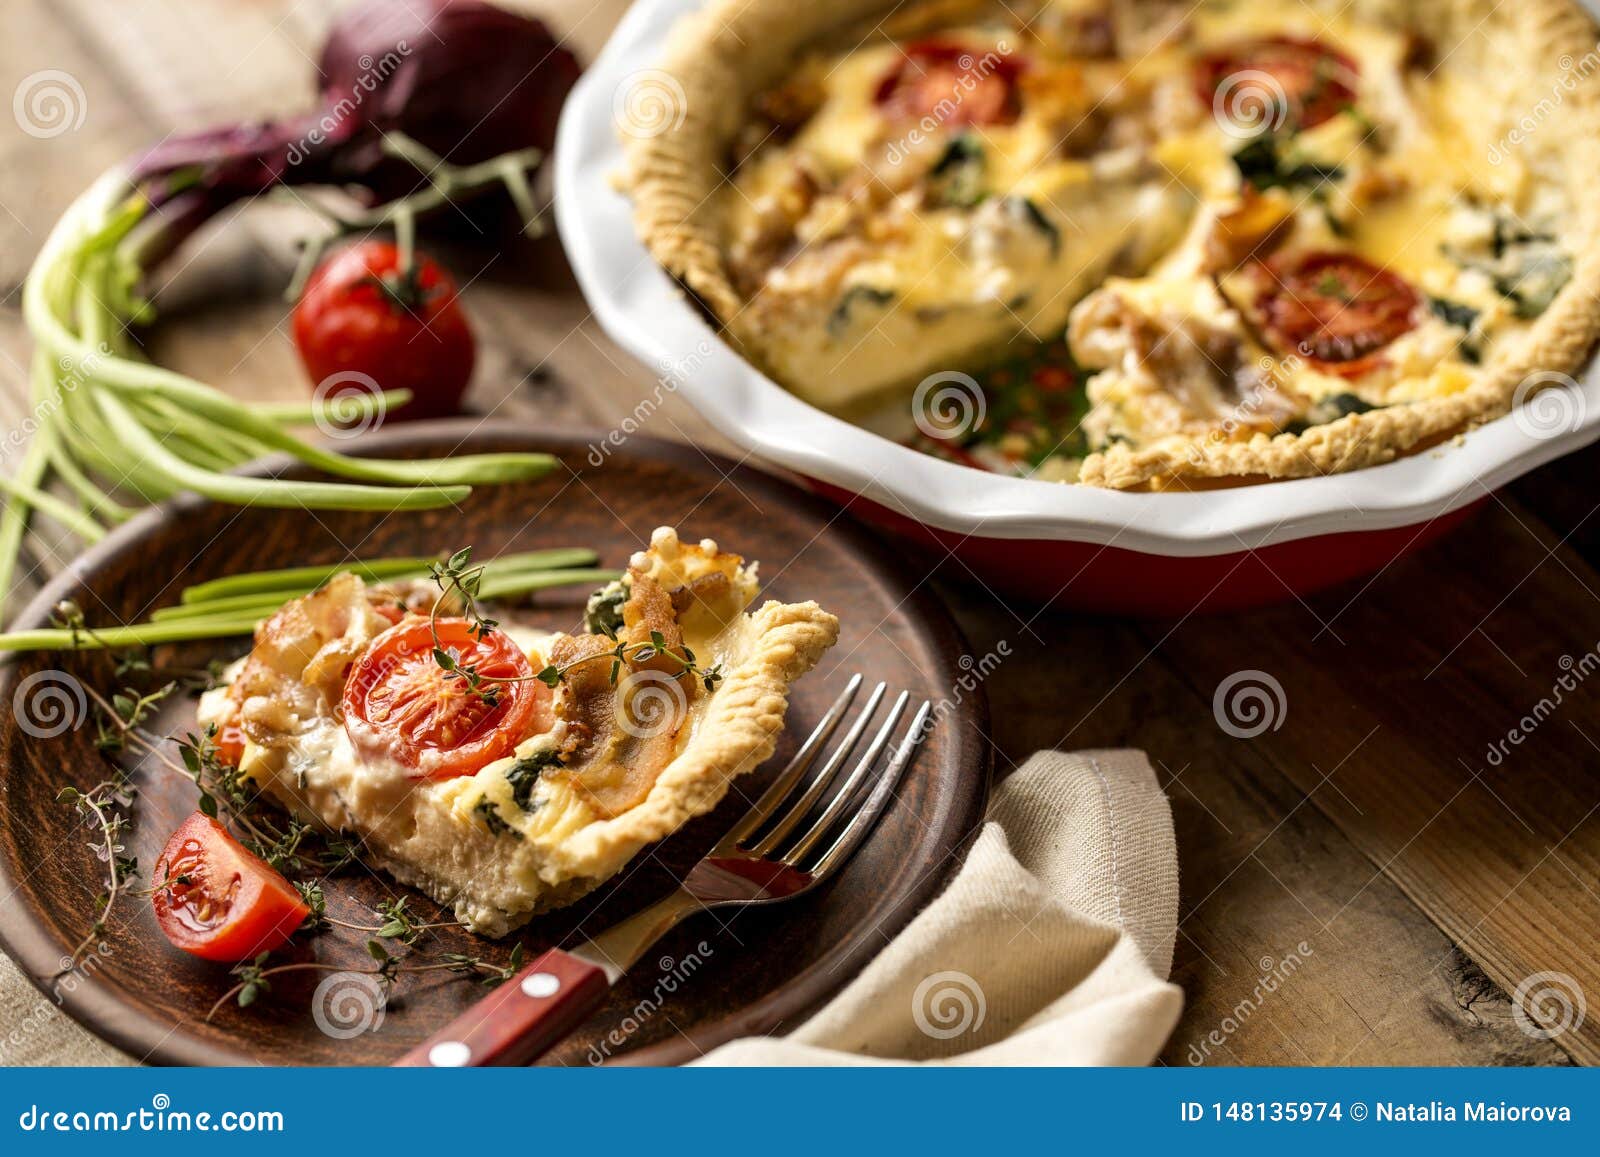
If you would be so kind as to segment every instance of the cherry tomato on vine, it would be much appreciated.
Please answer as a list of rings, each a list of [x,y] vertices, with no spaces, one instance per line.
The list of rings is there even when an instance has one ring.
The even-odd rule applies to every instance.
[[[534,670],[527,657],[505,633],[494,629],[477,638],[466,618],[441,618],[436,624],[438,650],[448,653],[458,671],[446,671],[437,661],[434,636],[426,619],[415,615],[378,635],[358,660],[347,681],[343,698],[346,730],[357,750],[368,757],[389,758],[425,778],[446,778],[473,773],[491,761],[510,754],[550,710],[551,690],[533,678]],[[480,677],[476,689],[462,672],[469,668]]]
[[[293,312],[294,339],[305,367],[314,384],[328,383],[329,398],[350,392],[350,383],[369,377],[381,390],[412,390],[412,400],[388,416],[404,420],[446,416],[457,412],[469,384],[475,360],[474,337],[458,302],[456,282],[435,261],[418,252],[407,270],[397,246],[385,240],[365,240],[337,250],[313,272]]]
[[[215,819],[196,811],[175,831],[155,865],[152,902],[160,929],[174,946],[199,958],[236,963],[282,946],[311,911],[296,890],[284,877],[234,839]]]

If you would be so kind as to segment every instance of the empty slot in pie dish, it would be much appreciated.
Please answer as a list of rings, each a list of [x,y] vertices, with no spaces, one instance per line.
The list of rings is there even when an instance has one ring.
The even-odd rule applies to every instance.
[[[438,589],[428,584],[372,585],[347,572],[285,607],[257,629],[254,647],[200,703],[200,723],[231,739],[241,774],[290,812],[322,829],[354,837],[361,857],[451,908],[464,925],[487,936],[502,936],[540,911],[571,903],[618,872],[637,852],[718,805],[735,779],[770,757],[784,724],[789,689],[837,639],[838,621],[814,603],[752,605],[758,590],[757,567],[711,542],[687,543],[664,527],[632,559],[624,577],[591,597],[584,627],[570,634],[524,630],[504,623],[482,632],[448,599],[434,612]]]

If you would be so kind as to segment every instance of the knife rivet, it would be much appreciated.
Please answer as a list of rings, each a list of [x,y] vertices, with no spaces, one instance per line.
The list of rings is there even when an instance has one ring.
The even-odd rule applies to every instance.
[[[525,978],[521,984],[521,988],[525,995],[534,998],[545,998],[553,995],[561,989],[561,980],[556,976],[547,972],[536,972]]]
[[[435,1067],[463,1067],[471,1060],[471,1049],[466,1043],[458,1041],[443,1041],[431,1047],[428,1053],[428,1062]]]

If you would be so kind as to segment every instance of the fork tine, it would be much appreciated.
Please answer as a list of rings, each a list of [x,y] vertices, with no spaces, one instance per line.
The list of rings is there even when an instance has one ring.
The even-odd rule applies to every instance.
[[[790,761],[736,825],[718,844],[720,850],[729,850],[747,837],[774,813],[812,763],[824,744],[831,738],[845,712],[853,701],[863,681],[860,673],[852,675],[844,690],[834,702]]]
[[[847,860],[870,831],[902,776],[916,749],[925,737],[927,721],[932,711],[932,703],[925,701],[914,716],[909,729],[887,768],[877,782],[869,799],[855,814],[838,838],[811,870],[814,882],[820,882]]]
[[[910,698],[909,693],[903,690],[891,708],[887,720],[874,737],[863,755],[842,785],[836,789],[825,810],[816,822],[781,858],[792,866],[797,865],[831,828],[843,810],[853,798],[857,789],[870,773],[893,734]]]
[[[806,790],[766,835],[747,849],[757,856],[769,856],[815,804],[843,764],[850,756],[876,712],[886,690],[886,684],[880,682],[873,690],[858,717]]]

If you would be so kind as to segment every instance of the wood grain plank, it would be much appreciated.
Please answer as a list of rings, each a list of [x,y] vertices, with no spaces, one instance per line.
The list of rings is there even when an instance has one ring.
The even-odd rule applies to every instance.
[[[16,294],[27,268],[55,220],[67,206],[96,177],[152,132],[155,124],[115,72],[103,68],[97,53],[54,8],[37,0],[0,5],[0,90],[15,94],[19,88],[40,103],[36,114],[20,119],[12,115],[0,116],[0,298],[8,314],[17,308]],[[7,356],[16,359],[15,347],[6,342]]]
[[[1363,588],[1332,593],[1307,607],[1288,606],[1227,619],[1191,620],[1172,632],[1162,651],[1203,699],[1241,671],[1257,686],[1281,686],[1274,728],[1237,743],[1241,758],[1266,759],[1378,866],[1372,880],[1393,879],[1507,993],[1545,972],[1589,995],[1600,991],[1600,964],[1592,950],[1600,913],[1600,685],[1599,577],[1525,511],[1498,501],[1459,532]],[[1592,1017],[1553,1039],[1584,1064],[1600,1062],[1600,1023]],[[1329,929],[1346,940],[1369,888],[1345,894]],[[1442,951],[1419,972],[1397,974],[1397,984],[1433,985],[1455,965]]]
[[[6,431],[24,431],[32,412],[26,380],[33,347],[21,319],[21,284],[28,267],[60,213],[104,170],[126,155],[131,143],[148,138],[155,126],[136,98],[57,8],[37,0],[0,5],[0,88],[15,94],[19,89],[43,101],[33,118],[0,117],[0,400],[0,418]],[[78,551],[77,540],[47,520],[35,519],[24,545],[9,604],[14,610],[47,577],[61,570]],[[10,472],[22,450],[7,438],[0,471]]]
[[[1303,607],[1183,625],[1153,661],[1140,661],[1159,631],[1050,615],[1028,627],[979,587],[947,587],[983,653],[983,640],[1011,639],[1015,652],[991,682],[1000,750],[1015,760],[1042,745],[1137,744],[1165,765],[1178,823],[1186,913],[1175,972],[1191,999],[1165,1059],[1177,1065],[1229,1020],[1259,981],[1264,957],[1282,963],[1303,940],[1313,951],[1287,982],[1202,1059],[1226,1063],[1550,1063],[1565,1054],[1518,1031],[1504,995],[1408,897],[1414,896],[1509,988],[1526,958],[1566,959],[1538,924],[1551,919],[1548,902],[1517,924],[1505,910],[1558,893],[1561,874],[1595,885],[1594,820],[1541,862],[1559,832],[1542,821],[1520,837],[1481,818],[1499,804],[1476,782],[1415,846],[1402,847],[1389,876],[1375,870],[1403,844],[1404,817],[1374,827],[1371,817],[1399,800],[1413,811],[1458,785],[1445,750],[1450,729],[1505,716],[1507,695],[1529,697],[1553,660],[1548,646],[1529,654],[1517,639],[1567,625],[1574,591],[1538,584],[1542,606],[1516,595],[1472,643],[1433,679],[1417,681],[1425,644],[1402,645],[1406,665],[1389,662],[1388,634],[1412,635],[1411,618],[1436,614],[1431,593],[1479,567],[1474,529],[1449,543],[1449,561],[1386,577],[1335,625],[1344,643],[1260,644],[1264,632],[1315,634],[1321,627]],[[65,22],[33,0],[0,11],[0,79],[12,82],[45,64],[66,68],[85,83],[90,116],[72,139],[71,165],[48,142],[0,130],[0,220],[3,287],[12,290],[51,220],[103,165],[171,129],[302,107],[310,88],[311,57],[330,4],[64,0]],[[466,304],[483,340],[473,408],[542,422],[618,428],[646,405],[649,433],[712,446],[721,443],[683,401],[599,334],[548,242],[493,260],[464,248],[445,255],[470,286]],[[306,388],[282,323],[291,234],[278,210],[257,210],[186,251],[184,272],[161,296],[166,320],[151,333],[152,355],[243,397],[296,399]],[[1247,744],[1220,733],[1210,713],[1215,683],[1246,664],[1275,671],[1288,690],[1293,729],[1314,709],[1327,717],[1284,752],[1284,731]],[[1598,538],[1587,518],[1585,470],[1563,465],[1540,508],[1583,551]],[[544,12],[588,59],[626,0],[586,5],[549,0],[524,6]],[[13,419],[25,342],[11,296],[0,310],[0,388]],[[1505,592],[1485,580],[1449,597],[1449,628],[1464,631]],[[1381,717],[1383,729],[1304,804],[1331,750],[1356,742],[1367,717]],[[1498,910],[1470,898],[1519,866],[1535,870]],[[1405,793],[1387,791],[1378,770],[1427,768]],[[1537,780],[1576,821],[1582,793]],[[1467,832],[1501,844],[1482,858],[1456,845]],[[54,564],[70,544],[34,540],[34,554]],[[1528,678],[1488,671],[1504,648]],[[1334,783],[1354,795],[1363,813],[1337,811]],[[1352,590],[1316,602],[1314,613],[1329,619]],[[1507,588],[1519,577],[1504,558],[1495,576]],[[1125,672],[1130,674],[1080,723],[1076,720]],[[1568,930],[1595,927],[1588,915],[1569,918]],[[1557,781],[1583,756],[1568,750]],[[1504,954],[1507,939],[1523,945],[1515,960]],[[1345,783],[1358,771],[1366,796]],[[1373,597],[1388,610],[1358,612]]]
[[[137,107],[157,113],[162,132],[195,129],[209,124],[283,115],[308,108],[316,71],[314,61],[325,4],[304,6],[276,0],[267,3],[230,0],[190,0],[180,5],[164,0],[58,0],[58,10],[84,44],[94,51],[102,69],[128,88]],[[125,148],[144,143],[132,136],[124,141]]]
[[[1594,480],[1600,473],[1600,442],[1549,464],[1517,481],[1507,488],[1508,495],[1521,507],[1530,511],[1546,524],[1567,547],[1594,568],[1600,569],[1600,518],[1594,517],[1600,509],[1600,495],[1596,494]]]
[[[977,670],[989,667],[979,657],[1008,651],[986,684],[992,702],[998,770],[1005,770],[1039,748],[1139,747],[1148,752],[1173,803],[1179,849],[1181,922],[1173,975],[1186,991],[1186,1010],[1162,1058],[1168,1064],[1565,1064],[1562,1050],[1518,1032],[1503,996],[1394,883],[1375,871],[1369,859],[1261,752],[1224,734],[1213,720],[1209,689],[1200,694],[1139,626],[1053,613],[1034,618],[971,581],[959,564],[950,563],[940,588],[968,633]]]

